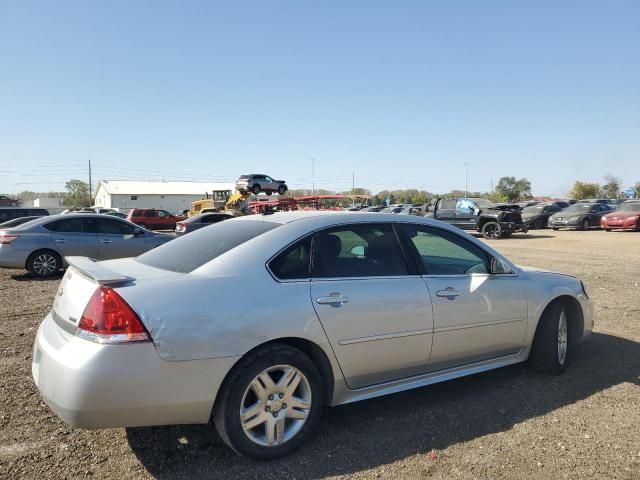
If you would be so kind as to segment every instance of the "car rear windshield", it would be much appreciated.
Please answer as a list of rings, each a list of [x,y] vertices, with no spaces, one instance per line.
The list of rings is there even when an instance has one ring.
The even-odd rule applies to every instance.
[[[180,273],[189,273],[204,265],[217,257],[238,246],[281,225],[279,223],[263,221],[230,220],[216,224],[206,228],[198,230],[164,244],[137,257],[137,261],[143,264],[162,269]]]

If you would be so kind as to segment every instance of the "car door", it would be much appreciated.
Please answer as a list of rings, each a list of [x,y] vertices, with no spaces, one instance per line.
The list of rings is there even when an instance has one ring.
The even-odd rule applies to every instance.
[[[437,208],[435,214],[435,218],[439,220],[445,221],[449,223],[455,223],[456,217],[456,209],[457,199],[440,199],[437,204]]]
[[[159,228],[159,219],[156,210],[143,210],[143,218],[141,222],[149,228],[154,229]]]
[[[51,232],[49,237],[56,250],[64,256],[84,256],[92,258],[98,258],[98,240],[93,218],[83,218],[80,216],[76,216],[56,220],[42,226]]]
[[[519,277],[513,273],[490,274],[490,257],[482,248],[459,235],[444,229],[422,225],[406,225],[403,229],[403,238],[422,269],[423,277],[431,296],[434,318],[434,330],[431,369],[440,369],[479,361],[518,352],[523,346],[527,324],[527,306],[525,288]]]
[[[158,228],[168,229],[175,228],[176,221],[174,215],[169,212],[165,210],[157,210],[157,222]]]
[[[474,201],[465,197],[457,201],[455,209],[455,219],[456,217],[455,225],[466,230],[475,229],[477,225],[477,214],[478,208]]]
[[[590,224],[593,226],[599,226],[600,224],[601,218],[603,215],[612,211],[612,209],[606,205],[602,204],[596,204],[590,209],[589,216]]]
[[[357,388],[417,374],[426,371],[431,349],[433,318],[428,292],[413,263],[407,262],[392,225],[359,223],[327,229],[316,233],[313,242],[314,257],[311,286],[311,301],[328,337],[349,387]]]
[[[126,222],[121,221],[115,218],[104,217],[96,220],[97,224],[98,246],[98,258],[102,260],[137,256],[147,251],[145,233]]]

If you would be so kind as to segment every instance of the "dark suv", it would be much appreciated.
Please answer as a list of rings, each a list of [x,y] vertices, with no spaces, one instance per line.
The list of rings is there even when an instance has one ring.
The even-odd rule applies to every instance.
[[[41,208],[20,208],[4,207],[0,207],[0,223],[4,223],[4,222],[18,218],[36,216],[46,216],[50,213],[45,209]]]
[[[247,175],[242,175],[236,182],[236,190],[243,192],[251,192],[258,195],[262,191],[268,195],[270,195],[275,192],[282,196],[288,189],[285,180],[275,180],[267,175],[259,174],[249,174]]]

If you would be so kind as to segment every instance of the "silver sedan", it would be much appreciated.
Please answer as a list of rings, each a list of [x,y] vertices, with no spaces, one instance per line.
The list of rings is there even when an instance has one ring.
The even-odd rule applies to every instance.
[[[65,215],[48,216],[27,222],[17,227],[0,230],[0,268],[11,268],[26,269],[35,276],[43,278],[57,274],[60,269],[66,267],[65,256],[84,256],[102,260],[125,257],[134,257],[173,239],[173,236],[150,232],[125,220],[109,216],[93,214],[67,214]]]
[[[592,331],[593,308],[581,281],[571,276],[516,266],[487,245],[447,224],[419,217],[353,212],[294,212],[236,218],[194,232],[133,259],[100,262],[72,256],[51,310],[40,326],[35,344],[31,374],[45,402],[68,424],[85,428],[102,428],[212,422],[228,446],[251,459],[267,460],[286,455],[305,441],[317,426],[324,405],[338,405],[415,388],[528,360],[534,370],[558,375],[565,370],[572,349]]]

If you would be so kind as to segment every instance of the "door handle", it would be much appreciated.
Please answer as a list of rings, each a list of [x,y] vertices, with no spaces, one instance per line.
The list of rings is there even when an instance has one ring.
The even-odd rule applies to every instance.
[[[111,244],[112,242],[113,241],[108,239],[107,239],[100,240],[100,243],[105,244]]]
[[[66,243],[66,240],[64,239],[54,239],[55,243],[60,244]]]
[[[450,299],[452,299],[458,296],[462,295],[462,293],[456,290],[455,290],[451,287],[447,287],[446,289],[437,291],[436,296],[440,297],[444,297]]]
[[[324,304],[337,305],[349,302],[349,298],[344,296],[336,292],[332,292],[329,296],[316,298],[316,302],[319,304]]]

